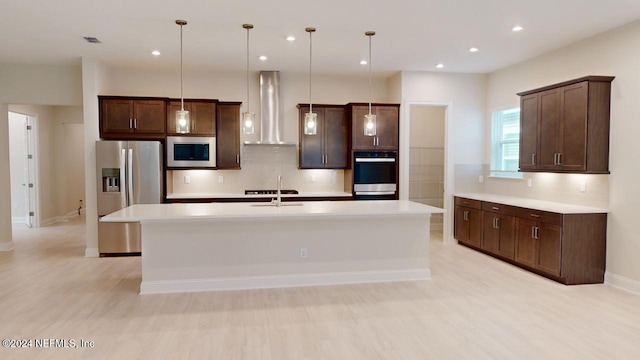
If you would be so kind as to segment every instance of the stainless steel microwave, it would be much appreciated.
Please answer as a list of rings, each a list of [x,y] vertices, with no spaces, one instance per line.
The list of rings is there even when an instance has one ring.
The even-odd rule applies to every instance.
[[[166,140],[167,152],[167,168],[178,167],[196,167],[209,168],[216,167],[216,137],[198,137],[176,136],[167,136]]]

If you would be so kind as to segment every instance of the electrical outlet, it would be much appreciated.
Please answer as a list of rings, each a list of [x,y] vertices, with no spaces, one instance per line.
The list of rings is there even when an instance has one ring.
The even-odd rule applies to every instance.
[[[528,178],[530,179],[527,179],[527,185],[528,187],[532,187],[532,179]]]
[[[219,175],[218,178],[218,183],[224,183],[224,177],[223,175]]]
[[[184,177],[184,183],[186,184],[190,184],[190,176],[186,175]]]
[[[587,186],[586,181],[581,181],[580,184],[580,192],[586,192],[587,188]]]
[[[479,183],[483,183],[484,181],[484,177],[483,175],[479,175],[478,179]]]
[[[311,174],[310,177],[311,182],[315,183],[316,181],[316,176],[315,174]]]
[[[307,258],[307,248],[300,248],[300,258]]]

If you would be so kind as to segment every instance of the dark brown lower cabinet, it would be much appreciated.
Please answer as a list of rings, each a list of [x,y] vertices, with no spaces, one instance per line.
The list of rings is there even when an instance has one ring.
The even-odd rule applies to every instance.
[[[591,213],[563,214],[517,207],[470,199],[455,197],[454,237],[461,243],[468,246],[567,285],[580,284],[603,283],[606,257],[606,235],[607,213]],[[471,211],[481,209],[481,223],[468,221]],[[471,233],[480,238],[480,247],[468,238]]]
[[[454,237],[459,241],[474,248],[481,248],[482,228],[481,222],[482,216],[481,206],[479,201],[459,198],[456,198],[455,214],[454,219]]]

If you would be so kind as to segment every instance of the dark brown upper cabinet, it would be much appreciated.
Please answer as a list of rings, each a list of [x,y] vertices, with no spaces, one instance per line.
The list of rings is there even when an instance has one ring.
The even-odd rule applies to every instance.
[[[364,115],[368,114],[369,110],[368,104],[355,104],[353,103],[348,105],[352,125],[353,141],[353,150],[397,150],[399,141],[399,105],[395,104],[372,104],[371,113],[376,115],[376,136],[364,136]]]
[[[166,99],[156,98],[149,98],[110,96],[99,96],[99,107],[100,137],[103,139],[112,139],[116,140],[121,139],[163,139],[165,136],[165,128],[166,112],[165,107]]]
[[[206,100],[184,99],[184,109],[190,113],[191,130],[189,134],[176,134],[176,128],[175,115],[177,111],[181,109],[181,103],[180,99],[172,99],[167,102],[167,122],[166,131],[168,135],[216,136],[216,100]]]
[[[521,110],[520,155],[519,165],[520,171],[583,173],[604,174],[608,173],[611,82],[615,78],[607,76],[589,76],[569,81],[519,93]]]
[[[349,168],[350,153],[349,140],[349,126],[345,106],[337,105],[313,105],[313,112],[317,114],[317,135],[304,135],[304,120],[305,114],[309,112],[309,104],[299,104],[299,137],[300,141],[299,152],[299,168],[304,169],[344,169]]]
[[[216,167],[219,169],[241,169],[240,152],[240,102],[219,102],[217,105],[217,130],[216,145],[217,149],[216,154]]]

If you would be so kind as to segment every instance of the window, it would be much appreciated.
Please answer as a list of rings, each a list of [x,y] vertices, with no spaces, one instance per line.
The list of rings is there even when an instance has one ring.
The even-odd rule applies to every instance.
[[[520,108],[513,108],[511,109],[501,110],[492,112],[491,119],[491,153],[490,176],[513,178],[523,178],[523,174],[518,172],[519,154],[520,120]]]

